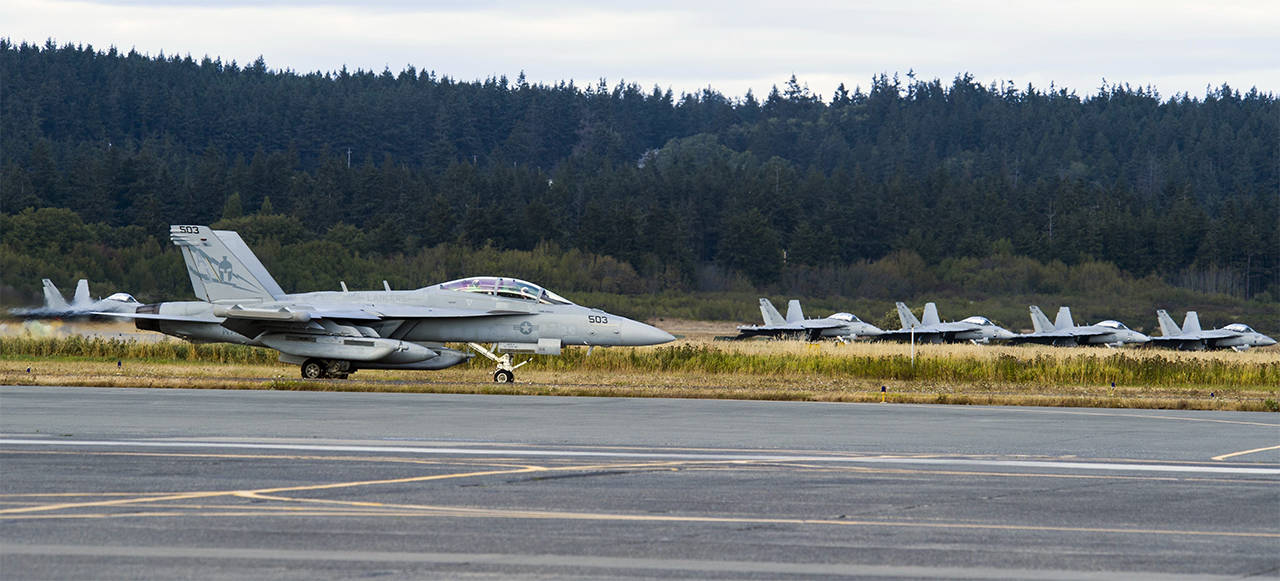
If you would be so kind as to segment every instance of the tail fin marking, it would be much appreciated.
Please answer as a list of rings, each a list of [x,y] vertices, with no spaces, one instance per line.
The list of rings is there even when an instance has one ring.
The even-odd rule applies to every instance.
[[[213,302],[246,301],[260,301],[276,299],[285,294],[237,233],[229,231],[213,231],[207,226],[173,225],[170,230],[171,241],[181,249],[196,297],[202,300]]]

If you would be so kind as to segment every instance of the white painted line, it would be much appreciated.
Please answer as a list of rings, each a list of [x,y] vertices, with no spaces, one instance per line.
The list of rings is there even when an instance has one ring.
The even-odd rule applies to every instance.
[[[834,456],[812,455],[707,453],[632,452],[535,449],[425,447],[350,445],[320,445],[281,443],[235,443],[184,441],[112,440],[0,439],[0,445],[49,446],[238,449],[307,451],[320,452],[392,453],[434,455],[528,457],[597,457],[664,460],[774,462],[817,462],[867,464],[894,464],[1075,470],[1253,475],[1257,476],[1280,476],[1280,468],[1262,468],[1235,466],[1214,466],[1167,464],[1002,460],[962,458],[921,458],[886,456]]]

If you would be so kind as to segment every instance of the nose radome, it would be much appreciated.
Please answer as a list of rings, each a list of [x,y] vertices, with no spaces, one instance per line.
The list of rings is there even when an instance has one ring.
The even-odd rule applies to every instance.
[[[1259,341],[1259,346],[1269,346],[1274,345],[1278,342],[1276,340],[1268,336],[1262,335]]]
[[[1138,332],[1134,332],[1133,342],[1138,343],[1147,343],[1151,340],[1149,336]]]
[[[621,345],[630,346],[640,346],[661,344],[674,341],[675,337],[667,332],[652,326],[625,318],[620,330]]]

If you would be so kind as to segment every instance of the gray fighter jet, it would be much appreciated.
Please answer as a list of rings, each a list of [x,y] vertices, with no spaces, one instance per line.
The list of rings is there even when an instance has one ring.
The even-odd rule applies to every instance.
[[[213,231],[206,226],[173,225],[170,231],[171,240],[181,249],[197,300],[143,305],[134,313],[121,316],[137,319],[138,329],[155,331],[197,342],[227,342],[268,347],[280,352],[280,361],[299,364],[303,378],[344,377],[358,369],[443,369],[469,360],[474,354],[446,347],[445,343],[467,343],[478,352],[496,361],[495,382],[513,382],[515,368],[511,353],[559,354],[563,345],[634,346],[661,344],[675,339],[660,329],[596,309],[580,306],[533,283],[505,277],[471,277],[414,290],[394,291],[384,282],[384,291],[326,291],[286,294],[235,231]]]
[[[1183,325],[1179,327],[1165,310],[1156,310],[1162,336],[1150,338],[1151,345],[1181,350],[1231,349],[1243,351],[1253,347],[1262,347],[1276,344],[1276,340],[1260,333],[1242,323],[1232,323],[1222,328],[1206,331],[1202,330],[1196,311],[1188,311],[1185,316]]]
[[[40,307],[10,309],[10,315],[27,318],[50,318],[83,317],[102,312],[115,312],[119,313],[132,312],[142,304],[128,293],[115,293],[103,299],[93,299],[90,293],[87,279],[80,279],[77,284],[77,289],[70,304],[63,296],[51,279],[42,279],[44,298],[44,305]]]
[[[995,340],[1004,340],[1014,337],[1013,333],[996,325],[986,317],[972,316],[956,322],[941,322],[935,302],[926,303],[922,320],[917,319],[907,306],[900,301],[896,305],[902,325],[902,329],[882,332],[876,339],[903,341],[913,340],[917,342],[934,343],[950,343],[967,341],[985,344]]]
[[[1119,347],[1128,343],[1147,343],[1150,339],[1147,335],[1130,329],[1118,321],[1104,320],[1095,325],[1075,326],[1069,308],[1065,306],[1060,308],[1054,322],[1050,323],[1046,315],[1037,306],[1031,305],[1029,309],[1034,333],[1017,335],[1010,341],[1015,344],[1033,343],[1057,346],[1100,345]]]
[[[739,335],[733,339],[743,339],[761,336],[777,338],[805,339],[811,342],[826,338],[834,338],[841,341],[862,337],[879,335],[882,331],[873,325],[863,322],[851,313],[839,312],[822,319],[805,319],[799,300],[789,300],[787,315],[784,319],[767,298],[759,298],[759,305],[765,325],[745,325],[737,327]]]

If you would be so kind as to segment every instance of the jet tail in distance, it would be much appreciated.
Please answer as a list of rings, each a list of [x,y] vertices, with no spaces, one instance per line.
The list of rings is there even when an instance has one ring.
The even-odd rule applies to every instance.
[[[52,282],[51,279],[42,279],[45,304],[45,308],[56,310],[65,310],[69,308],[69,305],[61,293]]]
[[[1163,337],[1172,337],[1182,335],[1182,331],[1166,310],[1157,310],[1157,315],[1160,329]]]
[[[925,326],[938,325],[941,323],[936,304],[931,302],[925,304],[923,315],[921,321]]]
[[[805,319],[799,300],[793,299],[788,302],[788,308],[786,318],[786,323],[799,323],[804,321]]]
[[[895,303],[903,329],[908,329],[922,327],[921,323],[904,303],[900,302]]]
[[[1185,316],[1184,322],[1182,328],[1183,333],[1201,333],[1202,329],[1198,317],[1198,313],[1195,311],[1188,311]]]
[[[75,306],[86,306],[93,303],[90,293],[87,278],[78,280],[76,289],[71,304]]]
[[[1063,330],[1072,328],[1076,326],[1074,323],[1069,307],[1065,306],[1061,306],[1056,316],[1054,326],[1054,330]]]
[[[1034,333],[1045,333],[1055,329],[1054,324],[1050,322],[1048,318],[1038,306],[1033,305],[1029,307]]]
[[[765,325],[773,326],[784,325],[786,321],[770,301],[766,298],[760,298],[759,302],[762,315]]]

